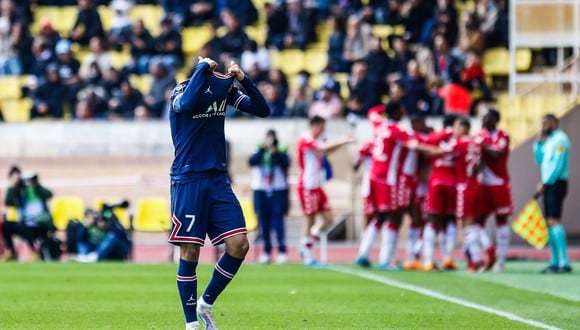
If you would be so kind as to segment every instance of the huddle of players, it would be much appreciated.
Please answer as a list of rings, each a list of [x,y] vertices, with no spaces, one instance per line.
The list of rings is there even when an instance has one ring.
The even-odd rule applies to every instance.
[[[507,164],[509,152],[509,135],[496,127],[500,117],[498,111],[490,110],[483,117],[483,129],[476,134],[470,136],[470,120],[462,117],[446,117],[442,131],[433,131],[426,126],[423,118],[411,119],[412,132],[405,131],[398,124],[404,113],[397,103],[390,103],[386,106],[378,106],[369,110],[368,116],[373,128],[373,141],[365,144],[360,148],[355,168],[363,166],[363,206],[367,225],[363,234],[356,263],[364,267],[370,267],[369,257],[373,243],[380,230],[381,240],[378,264],[380,269],[393,270],[401,269],[394,261],[399,231],[404,214],[410,214],[411,220],[403,268],[407,270],[453,270],[457,268],[453,260],[457,230],[456,224],[462,224],[464,249],[468,271],[490,270],[502,271],[509,243],[510,230],[507,221],[512,212],[511,190]],[[497,251],[485,229],[485,221],[490,214],[494,214],[497,225],[496,236]],[[437,233],[442,233],[440,242],[442,261],[439,267],[435,264],[433,256]]]

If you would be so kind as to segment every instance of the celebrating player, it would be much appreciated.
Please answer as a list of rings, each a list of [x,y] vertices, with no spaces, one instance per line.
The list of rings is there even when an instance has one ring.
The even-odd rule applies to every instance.
[[[226,75],[216,72],[217,63],[209,58],[200,58],[191,78],[177,85],[171,93],[171,102],[170,125],[175,153],[171,171],[171,202],[173,226],[168,241],[180,246],[180,258],[177,276],[177,284],[186,322],[186,329],[201,329],[197,317],[204,323],[205,329],[217,329],[213,319],[212,307],[216,299],[234,277],[240,267],[249,248],[244,219],[240,205],[231,188],[226,169],[226,144],[224,132],[224,123],[226,106],[230,105],[242,111],[261,117],[267,117],[270,112],[266,102],[256,87],[233,61]],[[214,245],[225,243],[226,247],[225,253],[216,264],[212,277],[203,295],[197,300],[197,282],[196,269],[200,252],[200,247],[204,245],[206,234]],[[235,79],[246,89],[246,95],[233,86]]]
[[[302,233],[300,254],[302,255],[304,264],[308,266],[314,266],[318,262],[313,258],[312,249],[314,242],[318,239],[320,232],[324,231],[332,222],[332,215],[326,194],[322,188],[323,182],[323,159],[325,155],[332,152],[344,145],[355,141],[351,137],[347,137],[331,142],[322,142],[321,139],[325,129],[325,121],[322,117],[314,116],[309,121],[309,131],[300,138],[297,144],[298,162],[300,169],[299,180],[297,189],[300,201],[305,217],[305,222]],[[322,220],[315,224],[315,218],[318,213],[322,216]]]
[[[508,171],[508,163],[510,139],[509,134],[505,131],[497,128],[497,124],[500,119],[500,115],[497,110],[491,109],[483,116],[483,128],[480,134],[484,138],[483,151],[482,188],[482,201],[486,203],[485,213],[478,222],[485,228],[485,221],[488,215],[493,213],[495,215],[496,227],[497,261],[494,267],[494,271],[499,272],[503,271],[505,263],[510,236],[510,229],[508,225],[508,217],[513,213],[510,179]],[[495,257],[495,248],[491,243],[486,231],[482,229],[481,234],[482,248],[488,253],[488,259],[492,259],[487,266],[491,266]]]

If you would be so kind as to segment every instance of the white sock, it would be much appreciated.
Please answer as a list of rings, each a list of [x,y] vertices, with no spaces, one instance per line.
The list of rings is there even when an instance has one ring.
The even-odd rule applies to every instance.
[[[474,263],[478,263],[482,260],[481,258],[480,235],[479,236],[480,229],[480,225],[470,225],[465,227],[463,232],[464,234],[464,243],[466,251],[468,252],[472,262]]]
[[[490,248],[493,244],[489,235],[485,227],[483,226],[479,226],[479,238],[482,250],[484,250],[484,251]]]
[[[423,233],[423,260],[424,264],[433,263],[433,252],[435,244],[436,236],[436,231],[434,227],[431,223],[427,223],[424,228]]]
[[[310,263],[312,260],[312,244],[313,246],[312,239],[309,237],[302,237],[301,240],[301,250],[300,252],[303,258],[305,264],[306,263]]]
[[[443,260],[453,260],[453,253],[456,245],[457,229],[456,224],[451,221],[447,223],[444,235],[443,251]]]
[[[419,238],[419,230],[418,228],[410,227],[408,231],[408,234],[406,248],[406,261],[410,262],[415,260],[415,254],[416,256],[415,249],[415,245],[416,245]]]
[[[376,237],[378,233],[379,229],[378,230],[379,225],[376,219],[370,221],[362,235],[361,241],[358,254],[358,257],[368,259],[371,250]]]
[[[199,329],[199,322],[197,321],[192,322],[186,323],[186,330],[195,329]]]
[[[503,264],[506,260],[507,251],[509,246],[511,230],[508,224],[504,224],[497,227],[496,232],[496,237],[498,252],[498,263]]]
[[[388,265],[392,263],[393,256],[395,252],[397,242],[398,232],[388,227],[388,225],[384,225],[381,232],[382,240],[379,255],[379,265]]]

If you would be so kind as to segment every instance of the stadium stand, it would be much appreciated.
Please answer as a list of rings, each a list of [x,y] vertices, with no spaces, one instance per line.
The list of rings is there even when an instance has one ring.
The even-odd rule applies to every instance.
[[[51,211],[53,218],[53,223],[55,227],[59,230],[65,230],[67,226],[69,221],[75,219],[80,220],[84,219],[85,205],[84,201],[81,198],[72,196],[58,196],[54,197],[51,203]]]
[[[169,205],[165,198],[160,198],[153,197],[149,198],[142,198],[137,201],[136,206],[133,224],[134,230],[139,231],[151,232],[168,231],[171,227],[171,223]]]

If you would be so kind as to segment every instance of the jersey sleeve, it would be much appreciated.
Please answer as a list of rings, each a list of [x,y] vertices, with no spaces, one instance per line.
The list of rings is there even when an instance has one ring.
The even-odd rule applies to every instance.
[[[210,68],[209,64],[205,62],[202,62],[197,65],[196,70],[187,84],[179,84],[174,90],[172,94],[171,109],[176,112],[195,112],[197,102],[202,92],[205,79],[204,73]]]
[[[270,115],[270,109],[261,93],[250,79],[246,76],[241,82],[247,94],[245,94],[237,88],[233,88],[228,97],[228,104],[232,105],[238,110],[260,117],[266,117]]]

